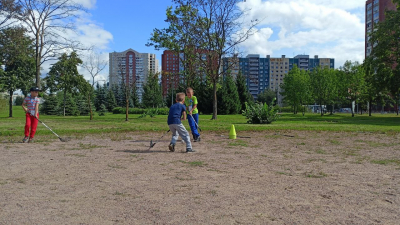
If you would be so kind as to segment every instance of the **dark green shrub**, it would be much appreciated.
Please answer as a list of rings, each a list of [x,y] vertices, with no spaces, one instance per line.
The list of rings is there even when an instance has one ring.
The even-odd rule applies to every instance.
[[[105,116],[105,114],[107,111],[106,106],[103,104],[101,104],[100,107],[100,109],[98,113],[99,116]]]
[[[270,124],[275,121],[279,118],[279,114],[278,116],[277,111],[273,106],[268,106],[265,102],[264,105],[261,103],[248,104],[247,101],[245,104],[246,108],[242,113],[242,115],[246,117],[248,119],[247,123],[254,124]]]
[[[152,108],[148,109],[136,108],[130,108],[129,110],[129,114],[145,114],[149,115],[148,112],[149,110],[153,110],[157,109],[157,115],[168,115],[169,111],[169,108]],[[126,113],[126,109],[121,107],[117,107],[112,110],[113,114],[124,114]]]

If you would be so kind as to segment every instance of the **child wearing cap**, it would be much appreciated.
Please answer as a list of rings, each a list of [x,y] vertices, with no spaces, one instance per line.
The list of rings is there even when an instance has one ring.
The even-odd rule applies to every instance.
[[[24,143],[33,143],[34,136],[36,132],[38,121],[35,117],[39,118],[38,110],[39,108],[39,103],[40,99],[37,97],[40,90],[40,89],[36,87],[32,87],[30,90],[30,96],[27,96],[22,104],[22,107],[26,113],[25,135],[24,139],[23,140]]]

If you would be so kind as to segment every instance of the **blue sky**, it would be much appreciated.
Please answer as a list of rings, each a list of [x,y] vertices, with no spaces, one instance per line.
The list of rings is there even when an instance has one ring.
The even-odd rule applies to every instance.
[[[246,19],[261,19],[261,22],[257,28],[258,32],[247,41],[240,46],[244,56],[248,54],[259,54],[263,57],[270,55],[275,58],[284,55],[291,57],[298,54],[309,54],[312,58],[315,54],[324,57],[335,58],[337,68],[347,60],[358,61],[362,62],[364,58],[364,14],[365,0],[266,0],[247,0],[238,6],[243,10],[249,10]],[[147,1],[139,0],[74,0],[89,8],[88,14],[82,15],[77,26],[81,34],[77,38],[87,45],[95,45],[99,51],[103,53],[103,58],[108,59],[108,52],[117,51],[119,52],[131,48],[139,52],[155,53],[161,64],[161,51],[157,51],[150,47],[145,46],[154,28],[163,28],[168,25],[164,21],[166,8],[173,3],[169,0],[151,0]],[[109,70],[105,70],[99,79],[106,79]]]

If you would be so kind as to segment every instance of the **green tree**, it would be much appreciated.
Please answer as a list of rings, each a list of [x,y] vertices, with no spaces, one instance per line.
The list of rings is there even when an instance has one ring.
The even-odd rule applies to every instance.
[[[241,104],[241,111],[246,109],[246,105],[244,104],[247,102],[249,103],[253,101],[253,97],[252,96],[249,92],[247,86],[245,78],[242,73],[240,69],[239,72],[236,78],[236,84],[239,97],[239,100]],[[268,103],[270,103],[269,101]]]
[[[59,109],[63,109],[61,110],[63,111],[59,112],[65,116],[79,116],[79,111],[76,103],[74,98],[71,93],[69,93],[63,96],[64,102],[64,107]]]
[[[307,71],[301,70],[295,65],[291,71],[284,77],[284,81],[281,87],[282,91],[283,89],[282,96],[284,97],[284,101],[288,104],[292,106],[295,114],[297,114],[299,105],[300,106],[306,105],[309,101],[310,97],[310,79],[309,75]],[[304,117],[305,111],[305,107],[301,107],[303,108],[302,112]]]
[[[109,112],[112,112],[113,109],[118,106],[115,98],[113,90],[110,89],[107,93],[107,107],[106,107]]]
[[[102,104],[106,105],[107,103],[107,88],[105,83],[102,87],[99,83],[97,83],[95,93],[95,103],[96,111],[99,111],[101,107]]]
[[[51,95],[45,95],[44,98],[45,101],[41,104],[40,108],[40,112],[43,114],[48,115],[58,115],[59,107],[59,102],[57,96],[53,94],[49,94]]]
[[[78,56],[75,51],[68,55],[65,53],[60,57],[58,62],[51,67],[46,80],[47,85],[50,87],[51,92],[59,90],[63,92],[64,96],[64,100],[63,107],[64,111],[66,110],[66,101],[67,93],[77,93],[84,80],[86,82],[82,75],[78,74],[77,66],[81,64],[82,60]],[[64,112],[63,114],[65,117],[66,113]]]
[[[322,117],[324,113],[323,106],[330,102],[332,98],[334,92],[335,86],[333,79],[333,73],[335,73],[334,69],[317,67],[311,71],[310,76],[311,93],[312,99],[314,99],[320,106],[321,111],[321,115]]]
[[[184,86],[193,86],[193,82],[197,77],[200,68],[198,66],[199,62],[196,56],[198,52],[196,48],[196,40],[192,34],[193,32],[197,32],[196,26],[193,26],[193,19],[198,12],[198,10],[188,3],[187,5],[180,5],[174,8],[169,6],[166,11],[166,20],[169,24],[169,28],[159,29],[155,28],[148,43],[145,45],[149,46],[153,46],[156,50],[163,49],[171,50],[179,60],[184,69],[180,71],[178,76],[183,79]],[[174,76],[177,76],[175,73]]]
[[[230,114],[237,114],[240,110],[241,106],[240,101],[235,82],[233,80],[231,75],[226,75],[225,78],[222,83],[222,87],[221,89],[218,93],[218,101],[220,102],[218,111],[225,115]]]
[[[105,116],[105,114],[107,111],[106,106],[103,104],[101,104],[100,109],[98,114],[100,115],[98,116]]]
[[[373,103],[377,102],[377,101],[385,88],[385,84],[384,83],[380,81],[380,78],[384,76],[385,70],[386,67],[382,64],[376,68],[376,65],[374,61],[371,57],[369,57],[364,61],[365,75],[365,97],[369,105],[368,109],[369,113],[369,116],[372,116],[372,107]]]
[[[84,112],[84,115],[90,114],[90,120],[93,120],[93,110],[95,107],[93,101],[92,101],[94,93],[93,87],[90,83],[85,80],[84,80],[83,76],[80,76],[79,79],[81,79],[77,82],[80,84],[78,88],[79,88],[79,94],[82,98],[86,98],[85,102],[84,103],[83,99],[79,102],[77,103],[81,104],[80,108],[81,114],[82,112],[82,110],[81,109],[85,109],[83,112]],[[88,108],[88,113],[85,111],[87,106]]]
[[[276,92],[272,90],[269,89],[265,89],[265,90],[258,94],[257,96],[257,100],[258,102],[270,104],[273,103],[273,102],[276,97]]]
[[[15,105],[18,106],[22,105],[22,104],[24,100],[24,98],[20,96],[16,96],[18,97],[15,99]]]
[[[169,26],[166,33],[161,33],[154,32],[152,36],[159,35],[158,39],[152,41],[163,47],[169,47],[163,43],[170,43],[175,40],[175,36],[182,37],[184,43],[189,43],[189,49],[194,49],[196,60],[199,64],[195,66],[196,72],[206,74],[209,83],[211,83],[213,90],[212,94],[213,110],[213,114],[212,119],[217,119],[218,104],[217,93],[220,76],[225,72],[220,70],[223,56],[232,55],[236,52],[236,47],[247,39],[255,32],[254,27],[258,22],[257,20],[251,21],[247,24],[242,24],[244,12],[239,9],[238,4],[243,0],[173,0],[177,9],[187,10],[189,12],[182,17],[176,16],[171,19],[167,19]],[[177,23],[174,18],[178,19]]]
[[[90,105],[88,103],[86,96],[83,94],[81,93],[75,97],[75,101],[77,106],[78,112],[79,110],[79,115],[84,116],[90,115],[91,111],[90,110]]]
[[[4,66],[4,70],[0,68],[0,91],[6,91],[10,94],[9,101],[9,117],[13,117],[12,104],[12,97],[14,92],[18,89],[26,89],[26,86],[32,85],[35,72],[35,68],[33,56],[32,40],[25,34],[25,30],[22,28],[9,28],[0,30],[0,64]]]
[[[352,102],[358,103],[365,89],[365,71],[362,65],[361,65],[356,61],[357,62],[346,61],[343,67],[341,67],[341,71],[343,72],[343,76],[342,77],[345,82],[344,90],[348,89],[347,90],[347,95],[345,95],[345,99],[347,99],[352,105]],[[354,114],[353,107],[351,107],[352,115],[354,118]]]
[[[132,103],[134,108],[138,108],[140,107],[140,103],[138,94],[137,87],[134,85],[132,88],[132,92],[131,97]]]
[[[155,74],[151,72],[150,71],[148,76],[147,81],[143,87],[142,103],[145,108],[153,108],[162,107],[163,101],[161,88],[159,84],[158,74]]]
[[[373,46],[369,61],[372,65],[375,71],[387,71],[384,73],[378,73],[377,76],[382,84],[378,86],[386,86],[389,90],[396,103],[399,104],[400,88],[400,43],[399,39],[400,35],[400,0],[393,0],[393,2],[396,6],[397,10],[390,11],[386,11],[385,16],[385,20],[375,24],[374,29],[369,35],[369,44]],[[397,116],[398,114],[398,106],[397,108]]]

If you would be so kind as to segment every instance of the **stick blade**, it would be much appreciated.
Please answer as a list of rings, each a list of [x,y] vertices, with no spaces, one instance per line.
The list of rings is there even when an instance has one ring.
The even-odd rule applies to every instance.
[[[62,142],[66,142],[70,141],[70,138],[63,138],[59,137],[60,141]]]

